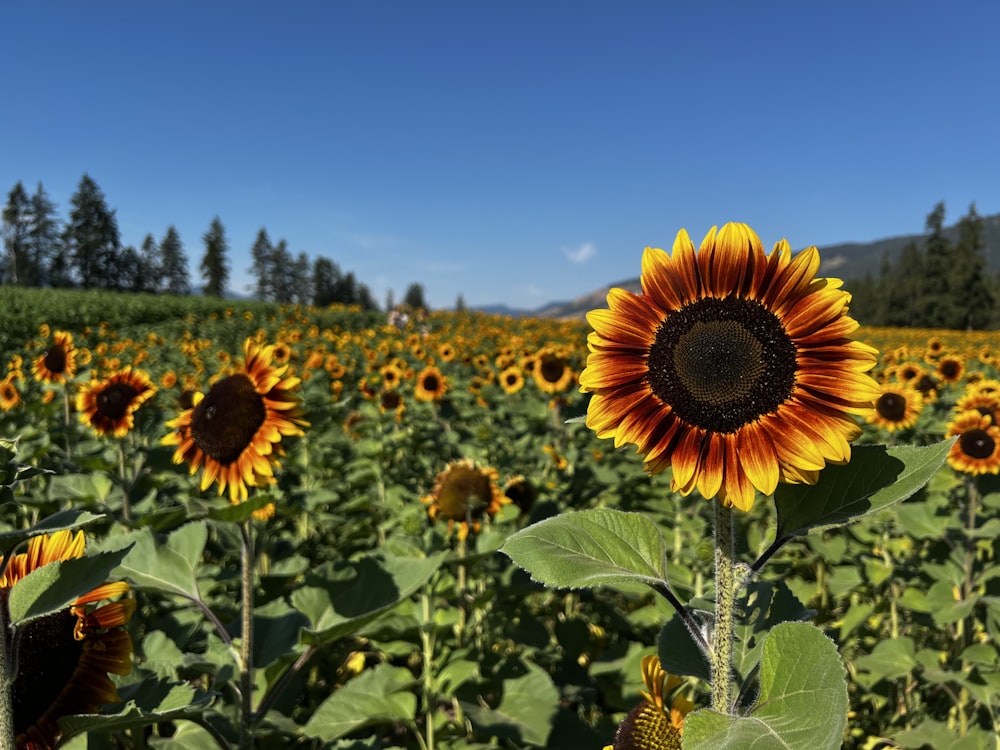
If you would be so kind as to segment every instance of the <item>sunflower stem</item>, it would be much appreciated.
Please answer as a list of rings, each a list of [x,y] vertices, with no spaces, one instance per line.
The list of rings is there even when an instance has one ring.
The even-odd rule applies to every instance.
[[[7,650],[8,634],[6,605],[0,612],[0,748],[15,748],[15,740],[13,708],[11,690],[16,675],[10,667]]]
[[[253,543],[251,520],[247,519],[240,524],[241,536],[241,585],[242,589],[241,668],[240,683],[241,691],[240,734],[240,750],[253,750],[253,687],[254,683],[253,672]]]
[[[734,700],[734,685],[732,673],[732,658],[735,633],[735,601],[737,593],[736,566],[733,538],[734,519],[732,509],[715,500],[714,504],[715,544],[715,583],[716,595],[715,620],[710,652],[712,685],[712,709],[720,713],[728,714],[732,712]]]

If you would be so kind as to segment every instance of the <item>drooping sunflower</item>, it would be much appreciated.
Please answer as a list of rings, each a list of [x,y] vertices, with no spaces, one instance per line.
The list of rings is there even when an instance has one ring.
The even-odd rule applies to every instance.
[[[875,424],[891,433],[900,430],[908,429],[915,424],[923,408],[924,400],[920,392],[904,383],[886,383],[881,386],[881,393],[874,403],[875,408],[866,418],[869,423]]]
[[[437,475],[432,492],[421,499],[428,507],[428,514],[432,521],[442,518],[447,520],[449,535],[458,526],[457,536],[461,540],[466,539],[470,532],[477,533],[481,530],[483,517],[493,517],[508,500],[497,487],[498,473],[493,467],[480,467],[471,459],[463,459],[449,464]]]
[[[613,745],[606,745],[604,750],[681,750],[683,729],[686,716],[695,706],[681,694],[675,696],[668,711],[664,698],[681,684],[680,678],[665,673],[657,656],[645,656],[642,661],[642,672],[646,691],[640,692],[644,700],[628,713],[617,729]]]
[[[992,423],[990,415],[985,415],[976,410],[969,410],[958,415],[948,427],[948,436],[959,436],[947,455],[947,460],[950,466],[957,471],[974,475],[1000,473],[1000,427]]]
[[[67,715],[93,712],[101,706],[119,701],[116,688],[107,674],[127,675],[131,670],[132,643],[125,626],[132,617],[135,607],[135,599],[122,599],[95,607],[99,602],[122,596],[130,589],[125,581],[102,584],[79,598],[69,607],[23,625],[18,639],[17,672],[11,690],[17,748],[54,748],[61,734],[57,722],[59,718]],[[13,584],[34,570],[50,563],[83,557],[85,542],[83,532],[64,530],[48,535],[35,536],[29,541],[27,551],[13,556],[0,579],[0,619],[6,627],[8,595]]]
[[[300,378],[285,377],[286,365],[275,367],[272,362],[273,347],[247,339],[244,346],[244,364],[238,371],[217,381],[206,394],[195,393],[192,407],[166,425],[173,430],[161,442],[166,445],[175,445],[174,463],[188,462],[191,475],[202,468],[201,485],[202,491],[217,481],[219,496],[228,488],[230,499],[233,504],[247,500],[249,486],[264,486],[275,481],[273,471],[282,455],[281,442],[284,437],[304,435],[302,428],[309,425],[302,417],[301,400],[297,392],[300,384]]]
[[[134,415],[137,409],[157,392],[146,372],[127,367],[103,381],[96,381],[83,388],[77,395],[77,407],[81,422],[90,427],[100,436],[124,437],[134,426]]]
[[[431,401],[435,402],[440,401],[448,390],[448,384],[446,378],[436,366],[430,365],[421,370],[417,375],[414,395],[417,400],[427,402]]]
[[[15,407],[21,400],[20,393],[15,385],[13,376],[12,374],[0,381],[0,411],[7,411]]]
[[[53,341],[42,355],[35,359],[32,366],[32,372],[35,379],[41,382],[56,383],[63,383],[74,376],[76,369],[76,350],[73,343],[73,336],[67,331],[56,331],[53,335]]]
[[[642,262],[641,295],[614,288],[608,294],[609,309],[589,312],[588,360],[580,379],[581,391],[593,393],[585,422],[602,438],[613,437],[617,446],[633,442],[652,474],[671,466],[673,489],[685,495],[697,488],[701,495],[747,511],[752,507],[756,489],[770,496],[779,481],[813,483],[826,463],[844,463],[851,457],[850,441],[862,432],[853,415],[867,415],[881,390],[867,373],[877,361],[877,350],[849,337],[859,326],[847,313],[850,296],[836,279],[816,279],[820,261],[815,246],[794,255],[784,239],[766,256],[758,236],[746,225],[732,223],[710,231],[697,252],[686,231],[679,231],[671,254],[647,247]]]

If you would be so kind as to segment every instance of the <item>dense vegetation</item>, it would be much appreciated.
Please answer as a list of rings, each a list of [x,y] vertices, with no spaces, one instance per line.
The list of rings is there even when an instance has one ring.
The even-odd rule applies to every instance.
[[[239,358],[244,337],[279,345],[273,355],[299,377],[308,425],[304,437],[286,440],[277,485],[252,497],[247,509],[274,502],[274,517],[253,524],[258,536],[254,716],[258,748],[370,749],[600,748],[611,741],[618,721],[639,699],[641,657],[654,652],[670,607],[649,588],[611,585],[586,592],[542,589],[496,551],[516,529],[571,510],[608,507],[640,511],[656,522],[671,547],[670,584],[688,600],[706,596],[711,565],[707,502],[670,492],[669,476],[646,476],[640,458],[597,437],[578,420],[587,403],[575,384],[586,357],[586,324],[436,312],[396,327],[374,312],[192,297],[5,287],[1,289],[0,374],[6,376],[0,437],[19,437],[17,462],[55,472],[23,482],[0,517],[6,531],[65,508],[104,514],[86,530],[93,550],[113,550],[137,542],[116,573],[131,581],[139,604],[131,626],[136,655],[133,672],[119,680],[123,701],[102,718],[74,718],[68,731],[109,733],[106,747],[211,748],[235,742],[241,708],[233,642],[240,635],[239,546],[235,509],[171,461],[172,449],[161,444],[189,389],[205,389]],[[995,474],[971,476],[945,464],[926,488],[898,507],[843,530],[817,532],[784,548],[772,564],[779,575],[755,591],[769,596],[763,606],[797,607],[835,640],[850,675],[851,714],[845,748],[988,747],[1000,728],[1000,485]],[[915,420],[906,427],[867,423],[861,444],[932,444],[945,438],[960,398],[1000,376],[997,333],[868,328],[861,337],[882,351],[877,378],[921,393]],[[146,371],[158,389],[124,439],[97,436],[81,422],[73,397],[82,389],[130,366]],[[491,471],[504,501],[499,508],[470,507],[468,539],[438,510],[429,516],[441,472],[464,459]],[[79,372],[64,386],[34,379],[31,366],[50,348],[57,328],[73,334]],[[762,501],[740,519],[739,546],[750,560],[766,549],[774,535],[774,507]],[[678,661],[688,698],[706,706],[704,685]],[[748,655],[756,634],[739,634]]]

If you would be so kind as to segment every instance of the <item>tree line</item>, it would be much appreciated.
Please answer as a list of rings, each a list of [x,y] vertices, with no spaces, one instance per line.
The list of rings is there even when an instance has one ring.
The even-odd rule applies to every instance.
[[[926,217],[924,237],[921,242],[909,241],[896,258],[884,254],[878,275],[868,273],[863,278],[850,281],[847,287],[853,294],[851,314],[865,325],[970,330],[992,329],[1000,326],[1000,274],[990,273],[984,253],[986,243],[984,219],[977,213],[974,202],[956,225],[957,239],[953,241],[945,234],[945,204],[940,201]]]
[[[99,289],[132,292],[186,294],[192,293],[187,254],[177,229],[171,224],[159,242],[149,233],[139,248],[122,245],[116,216],[95,180],[85,173],[70,201],[71,207],[66,221],[60,220],[54,204],[40,182],[31,195],[19,180],[9,193],[2,214],[4,253],[0,260],[0,283],[39,287]],[[379,309],[368,286],[358,281],[353,272],[344,273],[335,261],[323,256],[312,259],[303,251],[293,257],[284,238],[273,243],[265,228],[260,229],[251,250],[252,266],[249,271],[255,280],[254,297],[266,301],[324,306],[334,303],[358,305],[367,310]],[[203,283],[203,294],[224,297],[230,278],[229,245],[221,219],[216,216],[202,237],[203,253],[198,267]],[[427,307],[421,284],[410,284],[403,301],[414,309]],[[391,293],[386,306],[392,306]]]

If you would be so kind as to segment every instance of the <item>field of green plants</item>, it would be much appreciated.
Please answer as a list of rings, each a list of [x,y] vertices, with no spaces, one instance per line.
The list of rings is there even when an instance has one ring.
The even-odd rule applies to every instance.
[[[226,748],[251,730],[256,748],[463,750],[502,748],[581,750],[609,745],[623,716],[642,699],[641,658],[657,652],[696,708],[710,702],[697,666],[672,658],[664,626],[675,613],[652,588],[627,583],[570,591],[543,588],[499,550],[512,533],[569,511],[603,508],[639,511],[657,524],[669,549],[670,586],[686,601],[707,598],[712,586],[711,502],[670,492],[670,472],[650,477],[635,452],[600,439],[581,422],[589,399],[577,386],[587,355],[585,321],[513,319],[470,313],[412,314],[403,326],[389,325],[384,316],[341,307],[318,309],[206,299],[0,288],[0,434],[8,493],[0,520],[7,535],[51,516],[83,525],[89,555],[105,554],[109,578],[127,580],[137,604],[128,626],[135,653],[131,673],[114,677],[120,700],[98,715],[65,717],[66,748]],[[978,475],[958,458],[944,463],[925,486],[904,502],[844,528],[817,531],[781,547],[762,580],[774,609],[797,610],[834,640],[848,672],[850,709],[844,748],[994,748],[1000,727],[1000,458]],[[162,442],[193,399],[242,365],[246,339],[264,346],[302,399],[302,435],[282,435],[276,481],[238,505],[174,460],[177,445]],[[986,436],[1000,423],[1000,334],[863,328],[859,336],[882,353],[874,376],[903,401],[866,426],[858,444],[933,445],[949,437],[962,414],[978,410]],[[124,436],[100,435],[81,418],[78,394],[128,368],[145,373],[156,392],[138,408]],[[737,546],[749,564],[775,540],[775,508],[759,498],[751,513],[738,515]],[[35,376],[60,334],[71,334],[74,372],[64,383]],[[759,633],[737,633],[748,656]]]

